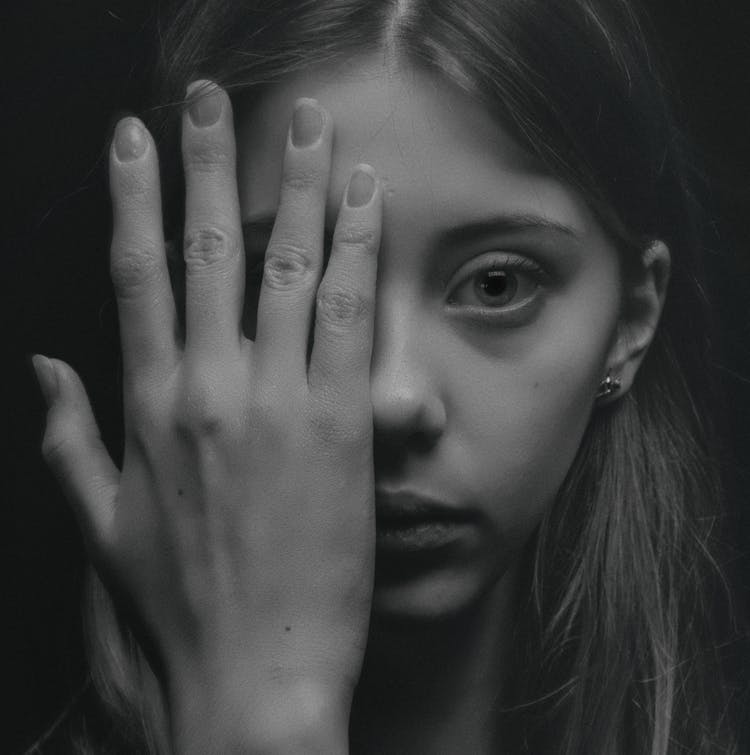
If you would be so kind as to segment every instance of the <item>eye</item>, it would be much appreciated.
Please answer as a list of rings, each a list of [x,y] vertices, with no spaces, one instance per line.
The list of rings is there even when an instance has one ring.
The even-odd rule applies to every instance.
[[[475,259],[459,270],[453,278],[456,283],[452,286],[448,301],[449,305],[486,309],[516,309],[533,299],[544,278],[545,273],[539,265],[529,258],[506,254],[490,253]]]
[[[512,271],[492,269],[472,276],[473,292],[481,303],[488,306],[504,306],[513,300],[519,288],[519,279]]]

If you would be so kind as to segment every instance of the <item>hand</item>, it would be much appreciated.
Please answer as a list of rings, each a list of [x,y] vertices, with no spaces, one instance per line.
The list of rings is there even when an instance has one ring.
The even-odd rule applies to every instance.
[[[135,615],[147,645],[152,645],[165,690],[177,752],[272,751],[276,743],[282,751],[345,751],[349,707],[362,662],[370,608],[374,554],[372,423],[369,382],[377,254],[380,236],[382,190],[368,165],[353,176],[339,213],[329,263],[323,276],[323,226],[330,168],[333,123],[315,101],[300,101],[287,142],[279,210],[266,255],[255,341],[243,336],[244,258],[235,172],[235,147],[230,101],[221,89],[214,87],[183,116],[183,154],[186,182],[186,319],[184,339],[179,338],[176,311],[165,260],[156,148],[144,126],[134,117],[119,123],[109,158],[114,219],[111,266],[120,320],[124,372],[125,454],[121,473],[102,446],[88,399],[76,373],[63,362],[36,356],[34,361],[49,408],[43,451],[79,517],[91,559],[105,582]],[[311,139],[312,124],[322,119],[322,134],[313,146],[294,146]],[[307,347],[314,313],[314,343],[308,366]],[[337,741],[315,740],[318,725]]]

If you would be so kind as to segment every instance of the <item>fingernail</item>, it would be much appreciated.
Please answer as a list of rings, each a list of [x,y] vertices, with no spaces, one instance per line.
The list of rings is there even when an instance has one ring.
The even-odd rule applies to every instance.
[[[147,145],[147,140],[144,129],[138,120],[133,118],[128,118],[120,121],[117,126],[114,140],[116,157],[122,162],[128,162],[133,161],[139,158],[145,153]]]
[[[361,207],[367,205],[371,200],[375,190],[375,181],[369,166],[359,166],[350,179],[346,197],[346,204],[352,208]]]
[[[188,85],[187,90],[188,99],[194,93],[196,93],[195,99],[190,103],[188,110],[190,119],[196,127],[203,128],[213,125],[219,120],[223,106],[223,102],[220,90],[215,84],[206,80],[198,80]]]
[[[315,100],[299,100],[295,108],[292,121],[292,144],[298,148],[305,148],[313,146],[321,138],[324,122],[323,115]]]
[[[42,355],[37,354],[32,357],[32,362],[41,391],[48,408],[55,402],[58,394],[58,381],[54,366],[49,359]]]

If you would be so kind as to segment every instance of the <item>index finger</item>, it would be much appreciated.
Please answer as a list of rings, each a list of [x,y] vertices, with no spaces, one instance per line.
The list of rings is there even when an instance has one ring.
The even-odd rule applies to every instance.
[[[348,185],[335,228],[330,259],[317,295],[314,342],[308,374],[310,390],[332,390],[338,401],[359,401],[369,390],[369,379],[373,337],[377,261],[380,244],[382,220],[382,185],[371,166],[362,164],[355,169]]]

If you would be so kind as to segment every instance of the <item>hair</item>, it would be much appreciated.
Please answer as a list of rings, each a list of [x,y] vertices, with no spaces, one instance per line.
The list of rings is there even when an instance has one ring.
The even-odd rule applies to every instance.
[[[738,681],[732,674],[732,642],[740,633],[727,580],[720,438],[712,416],[719,405],[710,367],[714,359],[709,306],[702,284],[699,218],[685,146],[669,108],[670,96],[640,16],[628,0],[187,0],[161,28],[152,125],[161,145],[168,227],[178,228],[181,206],[177,127],[187,81],[209,76],[250,103],[268,87],[313,64],[343,61],[369,50],[388,48],[411,64],[437,73],[483,104],[527,151],[583,196],[621,252],[624,271],[636,269],[649,244],[658,238],[671,249],[672,271],[662,319],[632,389],[620,399],[594,412],[571,470],[528,550],[529,599],[520,606],[516,635],[518,671],[514,686],[504,691],[498,716],[511,752],[576,754],[587,753],[739,753]],[[88,600],[92,679],[113,723],[108,751],[157,752],[157,731],[166,724],[142,688],[150,671],[141,650],[94,575]]]

